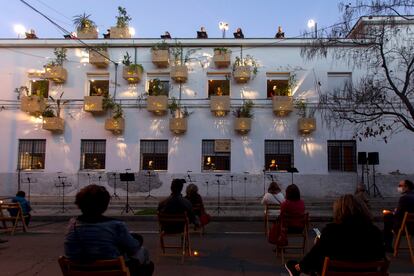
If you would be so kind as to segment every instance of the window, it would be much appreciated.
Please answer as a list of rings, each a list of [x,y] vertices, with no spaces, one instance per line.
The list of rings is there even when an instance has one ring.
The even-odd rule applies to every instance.
[[[31,80],[30,83],[30,93],[31,95],[42,96],[45,98],[48,98],[49,88],[49,81],[47,80]]]
[[[267,73],[267,98],[271,98],[273,96],[290,96],[291,90],[290,92],[289,83],[290,74],[288,73]]]
[[[266,170],[272,170],[270,171],[281,170],[287,170],[294,167],[294,151],[293,140],[265,140],[265,166]]]
[[[328,140],[328,171],[356,171],[356,142],[353,140]]]
[[[227,139],[222,139],[218,140],[202,140],[202,170],[206,171],[210,170],[225,171],[230,171],[231,144],[231,140]]]
[[[140,143],[141,149],[140,147],[141,157],[141,170],[168,170],[168,140],[141,140]]]
[[[168,97],[169,95],[170,84],[168,79],[160,78],[155,78],[148,81],[148,94],[151,96],[159,96],[164,95]]]
[[[97,80],[91,79],[93,80],[89,80],[89,96],[105,96],[109,94],[109,80]]]
[[[328,73],[328,92],[330,95],[334,95],[339,96],[343,95],[344,91],[346,91],[352,83],[352,74],[350,73],[340,73],[334,72],[336,73]]]
[[[45,169],[45,160],[46,140],[35,140],[19,139],[19,144],[18,169],[20,170]]]
[[[106,140],[81,140],[81,170],[96,170],[105,169],[106,146]]]
[[[223,76],[219,78],[221,79],[209,79],[208,82],[208,96],[229,96],[230,94],[230,80],[228,79],[224,76]]]

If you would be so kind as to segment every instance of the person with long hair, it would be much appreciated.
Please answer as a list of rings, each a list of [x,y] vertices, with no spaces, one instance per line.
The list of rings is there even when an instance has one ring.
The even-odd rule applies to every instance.
[[[322,269],[325,257],[328,257],[333,260],[337,260],[361,262],[380,260],[385,259],[385,250],[381,231],[373,224],[371,215],[366,205],[352,195],[348,194],[341,197],[334,202],[333,209],[333,223],[329,223],[322,231],[320,237],[312,248],[304,257],[300,262],[291,260],[284,265],[291,276],[303,273],[309,274],[320,273]]]
[[[281,205],[280,218],[281,222],[285,216],[293,218],[289,220],[288,231],[289,232],[301,233],[305,225],[303,224],[304,222],[302,218],[305,213],[305,207],[304,202],[301,198],[300,190],[297,185],[293,184],[286,187],[286,199]]]
[[[198,192],[198,188],[197,185],[190,183],[186,188],[186,194],[185,198],[191,202],[193,209],[195,215],[199,217],[205,212],[203,201],[201,196]]]
[[[283,194],[281,189],[277,183],[277,182],[274,181],[269,184],[268,190],[263,197],[261,203],[263,205],[269,204],[274,205],[281,205],[285,200],[285,198]]]

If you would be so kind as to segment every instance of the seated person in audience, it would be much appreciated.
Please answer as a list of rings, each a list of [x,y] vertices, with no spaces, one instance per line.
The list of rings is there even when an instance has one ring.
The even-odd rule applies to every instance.
[[[186,194],[185,199],[187,199],[192,205],[193,210],[194,214],[200,218],[200,217],[204,212],[205,214],[204,206],[202,198],[198,192],[198,188],[197,185],[193,184],[189,184],[186,189]]]
[[[26,37],[26,39],[38,39],[37,35],[36,34],[34,29],[30,29],[30,30],[27,34],[27,32],[25,33]]]
[[[208,37],[205,27],[201,27],[199,32],[198,30],[197,33],[197,38],[200,39],[207,39]]]
[[[243,39],[244,37],[244,35],[241,28],[237,28],[236,32],[233,33],[234,37],[234,38],[239,39]]]
[[[352,195],[348,194],[340,197],[334,204],[333,209],[333,216],[334,222],[326,225],[321,234],[320,239],[317,238],[315,244],[299,263],[295,261],[288,261],[285,266],[291,276],[303,273],[314,275],[322,270],[325,257],[335,260],[362,262],[381,260],[385,258],[385,251],[381,231],[373,224],[371,215],[367,207]]]
[[[171,36],[169,32],[167,31],[165,31],[164,35],[161,35],[161,38],[164,39],[171,39]]]
[[[282,221],[285,216],[299,218],[297,219],[291,219],[288,228],[288,233],[302,233],[304,226],[303,221],[301,218],[305,213],[305,209],[304,202],[301,198],[299,189],[296,184],[292,184],[286,187],[286,200],[281,204],[280,213],[280,220]]]
[[[152,275],[154,269],[154,265],[149,259],[148,251],[143,246],[143,237],[137,234],[131,235],[128,230],[124,222],[103,216],[103,214],[107,209],[110,199],[110,195],[105,187],[96,185],[88,185],[80,190],[76,196],[75,203],[83,214],[70,220],[64,243],[64,248],[65,256],[71,260],[85,262],[91,262],[98,260],[114,259],[120,256],[125,256],[127,265],[132,275]]]
[[[384,239],[386,250],[389,252],[393,252],[393,246],[392,248],[393,238],[393,231],[395,235],[400,228],[405,212],[414,213],[414,183],[409,180],[400,180],[398,187],[398,191],[401,195],[397,208],[393,212],[385,210],[384,213]],[[410,229],[410,232],[414,233],[414,229]]]
[[[181,193],[183,188],[183,184],[187,182],[183,179],[173,179],[171,185],[171,195],[167,198],[159,203],[158,208],[158,212],[166,214],[181,214],[186,213],[188,217],[190,223],[192,223],[197,226],[201,225],[200,224],[199,219],[195,215],[192,209],[192,205],[189,200],[183,197]],[[175,227],[170,227],[167,229],[163,229],[164,231],[173,233],[174,232],[181,232],[183,225],[178,225]]]
[[[285,200],[285,198],[278,184],[274,181],[269,184],[268,191],[263,197],[261,203],[263,205],[281,205]]]
[[[285,38],[285,34],[282,30],[282,27],[280,26],[278,26],[278,32],[276,33],[275,38],[280,39]]]
[[[12,198],[12,202],[15,203],[19,203],[21,207],[25,221],[26,225],[29,225],[31,217],[30,211],[32,210],[31,206],[29,201],[26,200],[24,191],[18,191],[16,194],[16,196]],[[17,216],[17,212],[19,212],[15,209],[10,209],[9,212],[11,216]]]
[[[107,29],[107,32],[104,34],[103,35],[104,39],[110,39],[110,29]]]
[[[369,200],[366,193],[365,185],[361,183],[359,184],[358,184],[354,195],[355,195],[356,198],[360,200],[365,204],[366,204],[367,208],[370,209],[370,205]]]

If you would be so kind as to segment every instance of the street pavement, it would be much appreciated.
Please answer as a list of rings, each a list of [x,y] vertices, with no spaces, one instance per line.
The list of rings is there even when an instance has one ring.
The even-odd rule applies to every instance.
[[[205,235],[191,234],[191,243],[192,251],[198,251],[198,256],[187,257],[182,265],[180,257],[171,257],[161,256],[159,246],[158,226],[156,221],[126,221],[130,231],[140,233],[145,237],[144,246],[149,249],[152,259],[155,264],[155,270],[154,275],[195,275],[199,276],[208,275],[283,275],[287,275],[280,260],[272,250],[272,245],[268,244],[263,233],[263,222],[257,221],[214,221],[207,226]],[[66,222],[56,221],[34,221],[28,233],[17,233],[13,236],[1,235],[0,237],[8,239],[8,243],[0,244],[0,276],[53,275],[62,275],[56,259],[63,254],[63,243],[66,226]],[[414,275],[414,265],[410,261],[407,252],[396,258],[391,257],[391,264],[390,271],[392,276]],[[315,222],[312,226],[323,228],[325,222]],[[314,235],[310,233],[309,247],[311,245]]]

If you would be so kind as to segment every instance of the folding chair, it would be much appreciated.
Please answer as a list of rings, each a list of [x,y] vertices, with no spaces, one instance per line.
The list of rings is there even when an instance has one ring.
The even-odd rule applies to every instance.
[[[386,259],[381,261],[363,262],[339,261],[330,260],[329,257],[325,257],[324,264],[321,276],[389,276],[388,270],[390,262]]]
[[[106,260],[97,260],[93,262],[89,263],[74,262],[63,256],[60,256],[58,260],[63,276],[131,276],[128,267],[126,266],[124,258],[121,256],[116,259]]]
[[[293,220],[294,222],[301,221],[301,224],[304,225],[303,230],[299,233],[292,233],[288,231],[287,233],[288,245],[284,246],[278,246],[277,250],[280,250],[281,254],[282,263],[285,263],[285,256],[286,250],[301,250],[302,252],[301,256],[305,256],[304,255],[306,251],[306,246],[308,238],[309,218],[309,213],[304,214],[299,216],[285,216],[281,218],[281,222],[283,226],[289,229],[289,225],[291,225]],[[300,238],[299,242],[295,241]]]
[[[279,211],[280,211],[280,205],[272,204],[267,204],[265,205],[264,216],[264,225],[265,231],[264,231],[266,238],[268,238],[271,224],[270,225],[270,220],[269,218],[273,215],[274,215],[276,219],[276,212]]]
[[[18,225],[19,220],[22,224],[22,228],[23,232],[27,232],[27,226],[25,222],[25,217],[23,213],[22,209],[19,203],[1,203],[0,206],[0,221],[2,221],[3,227],[3,228],[6,232],[10,232],[12,236],[13,235]],[[13,226],[9,227],[8,228],[7,222],[11,222]],[[9,211],[11,211],[11,213],[16,213],[16,215],[14,216],[9,215]]]
[[[202,214],[204,210],[202,204],[194,204],[192,207],[193,213],[197,215],[198,214]],[[203,235],[205,230],[204,225],[200,225],[199,227],[194,229],[193,233],[199,233],[201,237]]]
[[[410,233],[414,230],[414,213],[411,213],[405,212],[402,222],[397,234],[394,244],[394,257],[398,257],[399,249],[407,249],[407,247],[403,248],[400,248],[400,244],[402,235],[405,235],[407,241],[408,247],[409,250],[412,263],[414,263],[414,253],[412,241],[412,237]]]
[[[182,264],[186,255],[191,257],[191,252],[189,234],[189,221],[186,213],[178,214],[170,214],[162,213],[158,212],[159,231],[160,237],[160,244],[163,256],[182,256]],[[167,236],[180,236],[180,243],[166,245],[164,238]],[[181,250],[181,253],[166,253],[166,249],[177,249]]]

